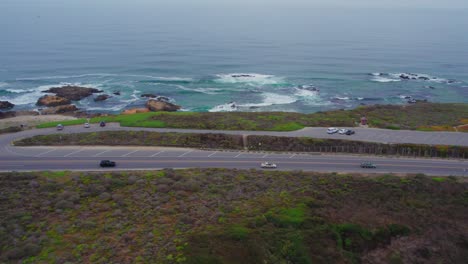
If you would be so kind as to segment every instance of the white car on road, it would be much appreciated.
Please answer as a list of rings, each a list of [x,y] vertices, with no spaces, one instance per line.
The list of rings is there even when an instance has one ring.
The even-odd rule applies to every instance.
[[[273,163],[268,162],[264,162],[262,163],[261,164],[261,168],[277,168],[277,165]]]
[[[342,135],[343,135],[347,133],[348,129],[341,129],[337,132]]]
[[[84,126],[86,128],[90,128],[90,124],[89,123],[85,123]]]
[[[333,134],[338,132],[338,129],[334,127],[331,127],[327,129],[327,133],[329,134]]]

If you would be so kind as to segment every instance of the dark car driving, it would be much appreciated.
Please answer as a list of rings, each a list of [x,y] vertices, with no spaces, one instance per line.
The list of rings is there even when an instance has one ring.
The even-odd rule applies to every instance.
[[[107,160],[101,160],[100,165],[102,167],[115,167],[116,165],[117,164],[113,161]]]
[[[347,130],[345,134],[347,135],[351,135],[355,134],[355,131],[353,130]]]
[[[376,168],[376,165],[371,162],[364,162],[362,163],[361,163],[360,167],[363,168]]]
[[[106,125],[107,124],[103,121],[100,121],[99,125],[101,126],[99,127],[105,127]]]

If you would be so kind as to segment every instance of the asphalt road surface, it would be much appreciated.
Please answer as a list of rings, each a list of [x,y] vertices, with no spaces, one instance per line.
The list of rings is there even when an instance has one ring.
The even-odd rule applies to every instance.
[[[256,134],[265,134],[270,135],[351,138],[356,140],[358,135],[368,133],[373,134],[374,129],[356,129],[356,135],[350,137],[339,135],[327,135],[324,128],[308,128],[293,132],[262,132],[228,131],[187,130],[167,129],[121,128],[114,124],[101,128],[94,125],[89,129],[81,126],[67,127],[62,131],[57,131],[53,128],[49,129],[31,130],[10,134],[0,135],[0,171],[64,170],[103,170],[99,165],[99,160],[110,159],[117,162],[117,167],[110,170],[150,169],[173,168],[216,168],[259,169],[261,162],[268,161],[276,163],[279,170],[300,170],[330,172],[409,173],[423,173],[431,175],[443,175],[468,176],[468,162],[459,160],[425,159],[420,159],[377,157],[368,157],[348,155],[330,155],[291,153],[260,153],[228,151],[207,151],[177,148],[145,147],[80,147],[76,146],[66,147],[13,147],[10,142],[18,139],[43,134],[91,132],[105,130],[145,130],[161,132],[223,133]],[[420,133],[419,137],[426,136],[427,132],[379,130],[374,132],[391,136],[393,132],[412,133]],[[358,165],[364,161],[371,161],[377,165],[377,169],[363,169]],[[446,132],[457,137],[456,142],[467,142],[468,134]],[[438,145],[450,139],[436,135],[429,135]],[[405,140],[408,136],[401,134],[398,138]],[[312,133],[320,133],[321,136],[316,136]]]

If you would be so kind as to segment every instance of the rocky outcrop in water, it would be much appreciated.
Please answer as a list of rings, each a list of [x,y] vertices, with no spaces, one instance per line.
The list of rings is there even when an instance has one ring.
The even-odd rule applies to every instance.
[[[15,105],[7,101],[0,101],[0,109],[10,109],[14,107]]]
[[[48,93],[53,93],[60,97],[66,98],[72,101],[77,101],[92,95],[94,93],[100,93],[103,91],[93,88],[81,87],[77,86],[73,86],[69,85],[70,86],[55,87],[43,92]]]
[[[146,103],[146,107],[151,111],[155,111],[153,112],[160,111],[164,111],[173,112],[179,110],[181,107],[177,105],[164,101],[157,100],[151,99]]]
[[[95,102],[104,101],[108,99],[109,97],[110,99],[110,96],[106,94],[102,94],[104,95],[100,95],[95,98],[94,99]]]
[[[248,78],[255,77],[254,75],[246,74],[232,74],[231,77],[236,78]]]
[[[63,106],[52,107],[41,110],[41,114],[43,115],[56,114],[71,113],[76,111],[79,109],[74,105],[61,105]]]
[[[36,104],[39,106],[56,107],[54,106],[67,105],[71,103],[71,102],[69,99],[58,96],[48,95],[43,95],[45,96],[40,97],[37,102]]]

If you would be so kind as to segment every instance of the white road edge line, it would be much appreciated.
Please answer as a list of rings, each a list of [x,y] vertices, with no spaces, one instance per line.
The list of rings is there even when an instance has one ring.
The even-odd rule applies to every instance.
[[[72,155],[80,152],[84,150],[85,149],[79,149],[79,150],[72,152],[66,155],[64,155],[64,157],[68,157]]]
[[[36,155],[35,157],[39,157],[46,154],[54,151],[58,149],[55,149],[57,148],[50,150]]]
[[[291,155],[289,158],[291,159],[295,157],[297,155],[295,154]]]
[[[150,157],[154,157],[166,151],[160,151],[156,153],[150,156]]]
[[[236,158],[243,154],[244,153],[240,153],[233,158]]]
[[[179,157],[179,158],[184,156],[194,151],[192,150],[189,151],[184,153],[177,157]]]
[[[269,154],[264,154],[266,155],[262,156],[262,158],[266,158]]]
[[[214,152],[211,154],[206,157],[210,157],[218,153],[217,152],[216,150],[215,152]]]
[[[95,157],[96,157],[107,152],[112,151],[110,150],[107,150],[103,151],[92,156]]]
[[[122,157],[127,157],[129,155],[139,151],[140,150],[137,150],[133,151],[121,156]]]

